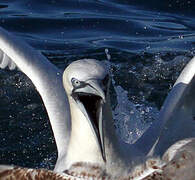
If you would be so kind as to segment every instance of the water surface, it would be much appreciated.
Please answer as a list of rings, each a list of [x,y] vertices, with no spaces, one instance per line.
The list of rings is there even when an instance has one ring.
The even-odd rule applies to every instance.
[[[93,1],[85,0],[48,1],[42,0],[37,1],[33,0],[2,0],[0,3],[0,25],[25,41],[42,53],[53,63],[61,69],[63,69],[71,62],[83,58],[94,58],[103,61],[107,61],[104,49],[108,49],[111,56],[110,64],[112,71],[112,81],[113,85],[111,88],[113,115],[115,120],[117,131],[123,141],[130,143],[135,141],[153,121],[157,119],[160,108],[167,94],[184,66],[194,54],[195,33],[194,8],[192,1],[168,1],[159,2],[152,0],[148,1],[140,0],[132,0],[131,2],[124,0]],[[30,167],[38,167],[53,168],[56,158],[56,148],[48,118],[40,96],[29,79],[19,71],[0,70],[0,136],[1,140],[0,147],[0,164],[12,164]]]

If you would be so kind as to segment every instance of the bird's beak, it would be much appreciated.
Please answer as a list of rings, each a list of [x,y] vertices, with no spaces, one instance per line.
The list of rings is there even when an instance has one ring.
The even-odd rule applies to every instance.
[[[75,100],[79,106],[79,107],[83,113],[86,117],[90,125],[96,139],[97,143],[102,155],[103,160],[106,161],[105,151],[104,140],[103,128],[102,113],[102,109],[103,105],[106,101],[106,91],[104,85],[98,80],[93,80],[87,80],[85,86],[79,87],[81,88],[74,89],[72,95]]]

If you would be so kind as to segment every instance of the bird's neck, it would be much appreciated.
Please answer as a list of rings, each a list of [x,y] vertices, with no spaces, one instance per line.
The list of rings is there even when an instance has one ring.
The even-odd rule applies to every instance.
[[[72,127],[71,132],[66,161],[67,166],[65,167],[68,169],[74,164],[78,162],[86,162],[99,165],[101,167],[106,169],[110,173],[121,171],[127,166],[126,161],[128,161],[126,152],[124,152],[123,144],[118,138],[116,134],[116,131],[114,127],[114,122],[112,118],[112,113],[110,105],[109,97],[103,107],[102,111],[103,125],[104,137],[104,141],[106,157],[106,164],[103,159],[96,140],[92,130],[88,121],[72,97],[69,97],[70,108],[71,114]]]
[[[67,163],[67,168],[68,168],[73,164],[79,162],[86,162],[99,164],[104,167],[104,162],[102,158],[101,152],[100,152],[93,132],[88,121],[84,115],[78,107],[78,106],[72,97],[69,97],[71,116],[72,125],[70,141],[68,149],[66,161]]]

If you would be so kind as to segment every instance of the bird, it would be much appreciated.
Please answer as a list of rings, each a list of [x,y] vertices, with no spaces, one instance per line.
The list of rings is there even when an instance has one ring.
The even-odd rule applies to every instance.
[[[58,156],[54,171],[43,170],[30,170],[23,168],[3,166],[0,167],[0,176],[6,172],[12,173],[16,171],[24,174],[27,172],[33,176],[37,171],[41,172],[40,174],[48,174],[60,178],[68,178],[72,177],[83,178],[99,177],[110,178],[128,177],[129,178],[146,178],[151,175],[158,176],[163,176],[164,167],[169,167],[168,164],[172,159],[166,160],[157,157],[167,153],[165,151],[180,140],[190,137],[194,137],[193,132],[193,125],[181,138],[177,131],[174,141],[169,139],[166,133],[169,128],[174,130],[174,125],[178,123],[172,120],[172,114],[175,109],[182,114],[183,113],[178,106],[188,105],[187,107],[192,108],[191,104],[187,102],[186,97],[193,92],[193,81],[194,74],[184,72],[192,72],[191,66],[194,66],[194,58],[189,63],[181,74],[166,100],[160,113],[161,115],[159,121],[154,122],[153,126],[147,130],[141,138],[133,144],[126,144],[117,137],[115,130],[110,107],[109,86],[110,83],[109,72],[105,65],[101,62],[93,59],[86,59],[74,61],[63,72],[52,64],[40,53],[35,50],[18,38],[12,35],[0,27],[0,68],[8,67],[13,70],[16,66],[31,79],[40,94],[42,98],[48,114],[54,135],[58,153]],[[181,119],[181,125],[184,121],[181,115]],[[192,116],[189,112],[190,121]]]
[[[159,135],[150,151],[149,155],[158,155],[162,156],[163,153],[172,145],[178,141],[184,139],[188,138],[195,137],[195,122],[194,124],[195,116],[195,101],[193,100],[195,97],[195,58],[192,58],[187,64],[180,74],[167,97],[166,98],[160,111],[158,122],[161,123],[157,125],[161,128]]]

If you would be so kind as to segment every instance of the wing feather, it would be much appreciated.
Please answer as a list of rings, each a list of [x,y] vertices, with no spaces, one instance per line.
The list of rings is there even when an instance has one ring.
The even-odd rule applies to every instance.
[[[37,89],[37,90],[41,96],[47,111],[53,131],[58,151],[57,169],[64,167],[66,152],[69,141],[71,125],[70,118],[70,113],[68,100],[63,86],[62,77],[62,71],[60,70],[52,64],[40,53],[21,40],[5,30],[0,27],[0,67],[3,68],[9,67],[10,69],[14,69],[16,65],[23,72],[29,77]]]

